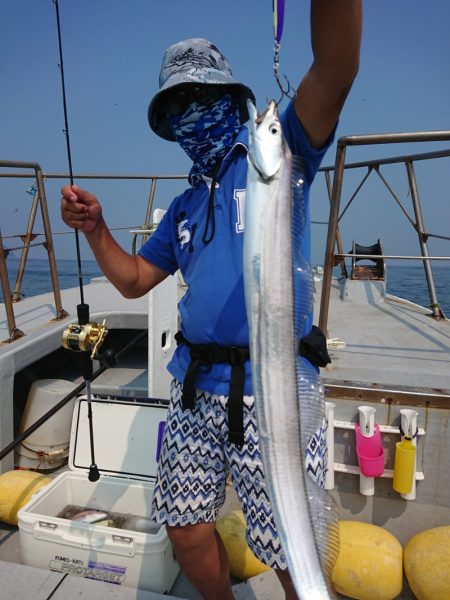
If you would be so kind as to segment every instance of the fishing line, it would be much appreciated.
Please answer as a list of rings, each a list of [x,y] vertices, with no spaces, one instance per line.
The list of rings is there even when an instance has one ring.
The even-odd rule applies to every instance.
[[[66,147],[69,171],[70,182],[71,186],[74,184],[71,151],[67,104],[64,69],[61,28],[60,23],[59,4],[58,0],[53,0],[56,10],[57,30],[58,36],[59,58],[59,65],[61,76],[62,95],[64,116],[64,131],[66,142]],[[78,229],[74,230],[75,234],[76,250],[78,276],[80,295],[81,304],[84,304],[84,296],[83,281],[79,235]]]
[[[99,479],[98,467],[95,462],[92,415],[91,392],[91,383],[93,375],[93,365],[92,361],[107,332],[105,325],[99,326],[95,323],[90,323],[89,306],[84,301],[84,293],[79,234],[79,230],[75,228],[76,251],[80,297],[80,302],[77,306],[78,325],[71,325],[63,332],[63,344],[66,348],[80,353],[82,374],[86,383],[91,461],[88,479],[93,482]],[[62,95],[64,114],[64,121],[67,155],[69,170],[70,186],[74,184],[68,117],[65,81],[59,6],[58,0],[53,0],[56,12],[59,54],[59,64],[61,76]],[[89,353],[92,348],[92,354]]]

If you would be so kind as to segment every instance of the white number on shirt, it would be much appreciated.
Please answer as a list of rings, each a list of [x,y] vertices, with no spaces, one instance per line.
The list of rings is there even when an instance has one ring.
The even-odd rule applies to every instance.
[[[236,202],[237,215],[236,228],[236,233],[241,233],[244,231],[245,227],[244,211],[245,205],[245,201],[246,189],[238,189],[234,191],[234,198]]]

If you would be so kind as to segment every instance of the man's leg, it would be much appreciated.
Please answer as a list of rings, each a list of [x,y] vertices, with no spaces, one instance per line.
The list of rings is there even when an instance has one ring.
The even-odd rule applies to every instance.
[[[286,600],[298,600],[298,597],[296,593],[295,588],[289,573],[288,570],[273,569],[275,572],[283,588],[285,595]]]
[[[219,509],[225,498],[225,469],[221,423],[227,417],[218,397],[196,390],[195,409],[183,410],[181,402],[182,383],[174,381],[171,390],[171,401],[158,468],[158,472],[152,502],[152,518],[158,523],[165,525],[179,563],[189,579],[205,599],[227,600],[232,598],[227,557],[222,543],[215,530],[215,523]]]
[[[178,561],[185,574],[205,600],[231,600],[235,597],[232,592],[229,574],[229,567],[226,552],[220,537],[216,532],[214,523],[201,523],[194,525],[167,527],[168,536],[171,541]]]
[[[273,568],[283,588],[287,600],[297,600],[295,589],[286,566],[286,562],[274,521],[269,497],[268,497],[259,445],[258,429],[253,397],[244,395],[244,417],[245,443],[243,447],[239,449],[231,445],[227,448],[226,453],[234,487],[237,493],[247,523],[247,541],[250,548],[260,561]]]

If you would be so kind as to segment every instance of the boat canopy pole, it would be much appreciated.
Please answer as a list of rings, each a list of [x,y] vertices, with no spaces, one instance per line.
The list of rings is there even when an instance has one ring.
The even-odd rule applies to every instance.
[[[75,234],[76,250],[80,296],[80,303],[77,307],[78,324],[72,324],[63,332],[63,346],[68,349],[79,353],[81,372],[86,384],[91,457],[91,463],[89,471],[89,481],[94,482],[100,478],[98,468],[95,462],[91,395],[91,384],[93,376],[93,360],[104,340],[107,333],[105,320],[101,325],[90,322],[89,305],[84,302],[83,280],[79,236],[79,231],[75,227]],[[56,13],[61,79],[65,129],[66,145],[71,187],[74,182],[72,164],[65,84],[61,30],[58,0],[53,0],[55,5]]]

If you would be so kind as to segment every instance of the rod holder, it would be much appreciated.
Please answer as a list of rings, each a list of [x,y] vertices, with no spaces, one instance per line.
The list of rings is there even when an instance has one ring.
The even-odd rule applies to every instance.
[[[362,436],[367,437],[371,437],[374,435],[375,415],[376,410],[374,407],[366,406],[358,406],[359,416],[359,423]]]
[[[418,429],[417,425],[418,411],[411,409],[400,409],[401,421],[401,439],[410,438],[412,439],[412,444],[415,450],[417,446],[417,435]],[[416,500],[416,452],[414,452],[414,457],[413,474],[411,491],[400,495],[406,500]]]
[[[372,468],[366,470],[367,473],[379,473],[380,462],[381,464],[382,472],[384,468],[384,453],[381,444],[380,429],[375,427],[375,416],[376,408],[369,406],[358,406],[359,418],[359,425],[355,424],[356,449],[358,457],[358,462],[360,466],[360,494],[367,496],[372,496],[375,492],[374,476],[368,476],[363,473],[366,464],[375,460],[377,468],[374,472]]]
[[[327,469],[324,486],[326,490],[334,489],[334,417],[334,409],[336,405],[334,403],[326,401],[325,404],[325,417],[327,425],[326,435],[327,447]]]

